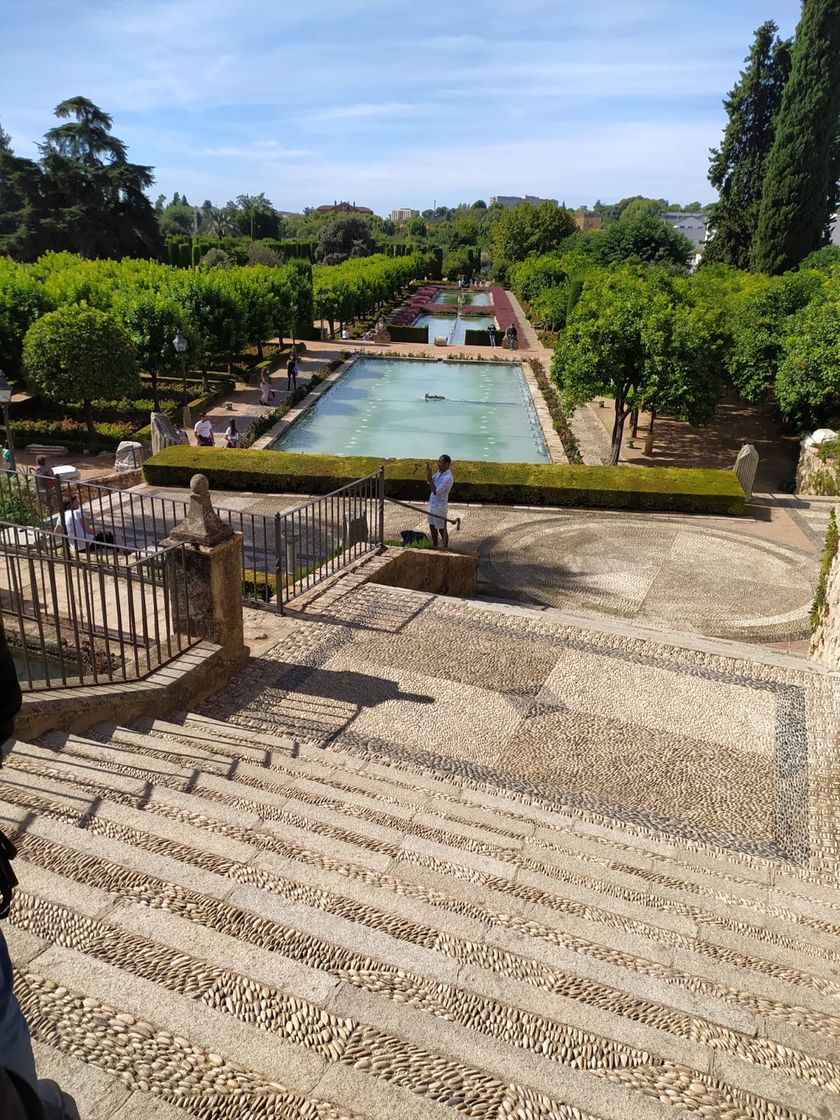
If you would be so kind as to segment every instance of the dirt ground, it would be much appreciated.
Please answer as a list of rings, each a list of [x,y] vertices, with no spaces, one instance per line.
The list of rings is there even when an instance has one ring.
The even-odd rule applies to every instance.
[[[799,438],[785,430],[770,404],[748,405],[730,393],[720,402],[714,422],[708,427],[694,427],[686,423],[665,417],[656,417],[654,450],[652,456],[644,455],[644,442],[648,431],[649,415],[641,413],[635,449],[625,446],[632,430],[627,420],[621,452],[621,462],[641,466],[661,466],[727,468],[733,465],[738,452],[745,442],[755,446],[760,458],[755,489],[764,492],[786,492],[792,490],[799,449]],[[610,437],[614,415],[611,400],[607,399],[604,408],[590,406]]]

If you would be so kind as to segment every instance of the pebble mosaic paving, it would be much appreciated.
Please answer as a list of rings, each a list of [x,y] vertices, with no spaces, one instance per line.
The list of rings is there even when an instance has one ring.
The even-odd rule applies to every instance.
[[[279,639],[196,714],[20,743],[0,773],[0,822],[17,837],[20,885],[7,925],[20,999],[45,1059],[42,1076],[76,1069],[98,1120],[102,1078],[110,1078],[129,1103],[125,1118],[211,1120],[628,1120],[827,1120],[840,1114],[840,844],[840,791],[836,778],[836,679],[793,658],[726,653],[724,644],[645,639],[622,624],[580,623],[556,612],[432,597],[346,579],[284,619]]]
[[[667,647],[634,637],[581,629],[482,606],[363,586],[330,602],[247,670],[234,688],[220,694],[207,706],[209,714],[353,749],[479,778],[491,787],[537,791],[555,803],[577,805],[616,820],[636,821],[668,833],[807,866],[810,857],[809,754],[819,756],[819,742],[809,740],[809,713],[824,704],[824,679],[816,674]],[[819,859],[832,860],[837,854],[820,842]]]

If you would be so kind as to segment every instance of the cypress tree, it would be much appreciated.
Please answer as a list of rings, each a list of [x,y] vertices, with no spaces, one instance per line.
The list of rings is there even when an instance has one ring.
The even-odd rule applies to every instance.
[[[790,40],[779,40],[777,24],[768,20],[757,29],[753,44],[738,82],[724,103],[729,120],[720,147],[711,150],[709,180],[719,193],[719,199],[709,211],[709,226],[715,232],[704,253],[704,263],[725,263],[741,269],[749,268],[750,252],[758,221],[766,159],[773,141],[775,119],[781,104],[783,91],[790,72]]]
[[[837,203],[840,166],[840,5],[837,0],[805,0],[792,52],[791,74],[786,86],[777,118],[773,145],[767,159],[758,226],[751,259],[754,268],[775,275],[793,267],[827,241],[829,221]]]

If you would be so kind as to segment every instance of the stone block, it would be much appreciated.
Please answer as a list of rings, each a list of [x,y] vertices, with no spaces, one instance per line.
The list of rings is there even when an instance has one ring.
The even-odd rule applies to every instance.
[[[746,444],[741,447],[734,465],[734,470],[747,499],[751,499],[754,482],[759,461],[759,456],[754,446],[750,444]]]

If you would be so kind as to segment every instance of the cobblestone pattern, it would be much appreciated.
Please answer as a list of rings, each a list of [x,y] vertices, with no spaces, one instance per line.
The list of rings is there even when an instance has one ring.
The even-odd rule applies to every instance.
[[[297,648],[294,636],[279,643],[237,687],[206,704],[207,714],[251,726],[401,762],[490,789],[517,792],[696,842],[805,866],[810,858],[814,798],[808,799],[809,719],[820,720],[829,698],[815,675],[686,649],[675,649],[619,634],[605,634],[485,611],[472,605],[361,590],[333,601],[315,625],[308,648]],[[435,739],[444,749],[411,747],[408,720],[425,727],[426,713],[415,702],[424,692],[435,701]],[[836,836],[820,835],[819,866],[828,870],[839,853]],[[489,704],[498,715],[495,725],[478,722],[474,712]],[[832,807],[832,829],[840,827]],[[441,658],[440,649],[459,651]]]
[[[792,1120],[805,1115],[730,1086],[705,1073],[536,1014],[372,959],[222,902],[101,860],[65,851],[63,861],[53,849],[51,870],[75,878],[95,871],[97,884],[147,905],[163,908],[229,935],[318,968],[350,984],[471,1029],[500,1041],[674,1104],[710,1120],[728,1120],[737,1107],[761,1120]],[[393,1037],[335,1016],[315,1006],[165,946],[22,893],[15,904],[14,922],[43,938],[87,954],[176,991],[321,1053],[326,1059],[377,1071],[380,1076],[404,1072],[406,1044]],[[422,1084],[431,1076],[438,1085],[437,1100],[445,1100],[476,1076],[482,1082],[494,1080],[455,1063],[424,1054],[425,1061],[411,1072],[423,1075],[409,1084]],[[768,1044],[765,1057],[789,1058],[794,1074],[840,1092],[840,1070],[830,1064]],[[468,1115],[493,1116],[501,1102],[493,1100],[490,1107],[469,1108]],[[379,1044],[365,1053],[365,1035]],[[449,1066],[449,1078],[442,1077],[441,1065]],[[26,853],[39,845],[27,839]],[[359,1057],[367,1058],[371,1066],[359,1066]]]
[[[840,1040],[840,1019],[709,981],[575,936],[522,915],[479,904],[395,876],[307,849],[303,846],[170,806],[75,778],[72,782],[97,798],[123,803],[198,828],[216,832],[317,868],[336,871],[346,879],[389,890],[398,895],[418,899],[443,910],[548,943],[742,1007],[749,1012],[808,1029],[833,1040]],[[319,900],[320,908],[330,908],[327,893],[304,888],[269,873],[117,824],[100,815],[75,819],[78,825],[110,839],[119,839],[141,849],[160,853],[189,863],[279,893]],[[458,881],[466,881],[562,911],[569,904],[544,892],[535,892],[489,874],[417,853],[405,852],[397,857],[398,862],[419,865]],[[607,1000],[600,1005],[616,1011],[622,1003],[609,987],[574,977],[566,987],[562,974],[542,966],[519,965],[519,979],[588,1002]],[[382,924],[392,936],[402,936],[419,944],[434,945],[435,939],[426,926],[386,922]],[[376,921],[379,911],[340,898],[338,912],[356,922]],[[73,821],[72,812],[45,799],[36,806],[42,815]],[[26,762],[24,771],[50,779],[63,774],[54,768]],[[443,937],[437,947],[454,956],[459,940]],[[44,846],[28,852],[33,861],[50,858]],[[489,950],[484,962],[495,960],[495,950]],[[633,1009],[639,1001],[630,1000],[624,1005]],[[684,1021],[678,1013],[673,1021],[678,1025]],[[29,805],[29,798],[21,798],[16,803]]]
[[[528,858],[521,851],[487,843],[470,836],[434,828],[359,805],[346,803],[296,790],[274,789],[310,805],[342,812],[347,816],[377,824],[453,848],[487,856],[563,883],[583,887],[625,902],[646,905],[650,899],[649,889],[644,886],[637,890],[598,880],[557,865]],[[391,841],[373,838],[359,832],[338,828],[290,811],[199,786],[191,789],[193,794],[252,813],[274,822],[292,824],[323,835],[330,835],[353,845],[378,851],[396,859],[405,857],[400,838]],[[673,899],[657,897],[657,909],[682,916],[709,927],[716,927],[747,935],[755,940],[840,961],[840,954],[818,944],[800,942],[761,925],[726,917]],[[581,904],[537,888],[513,883],[498,876],[493,880],[503,883],[508,893],[567,913],[581,910]],[[103,769],[155,781],[155,772],[107,760],[71,747],[64,750],[67,755],[94,762]],[[778,908],[778,915],[788,921],[833,935],[840,934],[838,926],[812,918],[795,910]],[[269,792],[272,788],[270,784],[236,775],[230,780],[243,782]],[[190,779],[171,778],[172,788],[187,789]],[[687,944],[690,939],[675,934],[673,944]],[[596,907],[585,907],[591,915],[602,912]],[[647,929],[647,923],[635,922],[636,930]],[[658,931],[656,936],[663,939],[667,931]],[[0,780],[0,791],[6,790]]]

